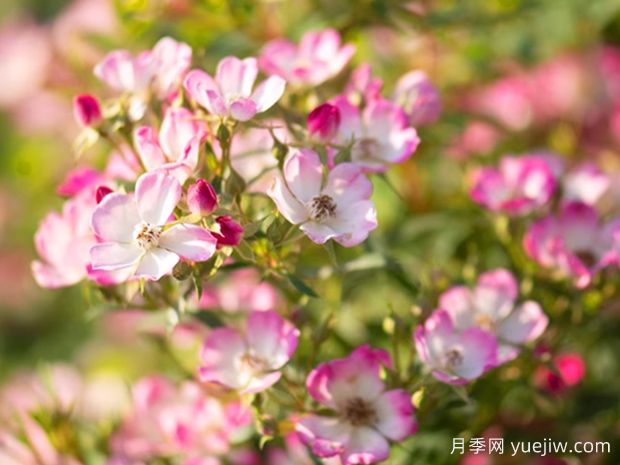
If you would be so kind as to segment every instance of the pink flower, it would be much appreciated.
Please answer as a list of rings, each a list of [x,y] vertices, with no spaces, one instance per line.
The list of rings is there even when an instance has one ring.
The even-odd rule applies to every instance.
[[[239,428],[248,425],[250,418],[247,410],[242,408],[238,402],[225,404],[214,398],[207,395],[197,383],[187,381],[177,386],[167,378],[154,376],[141,379],[133,388],[133,409],[124,420],[120,428],[110,439],[110,448],[116,460],[126,460],[119,463],[133,463],[132,460],[145,460],[174,455],[180,455],[189,462],[200,458],[207,459],[229,452],[231,438]]]
[[[265,45],[261,52],[259,63],[262,70],[268,74],[283,77],[291,86],[300,87],[316,86],[339,74],[349,61],[355,52],[355,47],[350,44],[342,46],[338,32],[332,29],[308,32],[301,38],[299,46],[285,39],[275,39]]]
[[[504,363],[517,356],[519,352],[519,346],[537,339],[544,331],[548,323],[548,319],[537,302],[529,300],[516,306],[516,300],[518,296],[518,285],[514,277],[507,269],[496,269],[480,275],[476,286],[472,289],[462,286],[456,286],[449,289],[439,297],[439,308],[446,311],[450,317],[456,331],[463,331],[472,327],[478,327],[493,334],[498,339],[498,364]]]
[[[475,175],[474,184],[470,194],[473,200],[479,204],[495,212],[501,212],[513,215],[525,215],[546,204],[553,195],[556,185],[556,180],[551,168],[545,160],[535,155],[518,157],[505,156],[500,161],[499,168],[482,168]]]
[[[351,74],[350,79],[345,88],[344,93],[349,101],[354,105],[359,107],[362,103],[366,104],[371,101],[381,99],[381,91],[383,84],[381,79],[372,75],[372,70],[370,65],[364,63],[355,68]]]
[[[78,166],[68,172],[63,181],[57,189],[57,193],[62,196],[72,197],[87,189],[92,189],[96,186],[105,182],[105,176],[100,172],[88,166]]]
[[[219,232],[213,232],[213,236],[217,239],[217,247],[228,246],[236,246],[241,242],[244,231],[243,227],[229,216],[221,216],[215,219],[219,227]]]
[[[390,164],[403,162],[409,158],[415,151],[420,141],[414,128],[408,127],[407,118],[401,108],[386,100],[373,100],[361,112],[344,97],[338,97],[332,103],[340,110],[341,120],[339,134],[337,140],[344,145],[352,143],[351,154],[352,161],[368,171],[379,172],[387,170]]]
[[[421,71],[411,71],[400,78],[397,83],[392,100],[403,108],[408,117],[410,125],[415,127],[428,125],[434,123],[439,119],[442,109],[439,93],[437,89],[432,83],[425,73]]]
[[[218,328],[212,331],[205,341],[201,356],[203,362],[199,372],[202,382],[217,383],[238,391],[243,394],[260,392],[275,384],[281,377],[280,369],[287,363],[297,347],[299,330],[274,311],[257,311],[249,315],[245,332],[241,332],[231,328]]]
[[[231,312],[246,311],[264,311],[271,310],[279,306],[281,299],[275,287],[261,279],[261,275],[254,269],[248,268],[233,271],[222,281],[205,287],[200,300],[199,307],[206,309],[216,309]]]
[[[61,213],[51,212],[43,219],[35,236],[35,245],[41,260],[35,260],[32,264],[32,272],[36,281],[40,286],[48,288],[58,288],[72,285],[77,283],[88,276],[88,265],[90,261],[89,250],[95,243],[95,239],[90,229],[90,218],[95,204],[92,192],[85,192],[65,202]]]
[[[92,221],[92,228],[102,242],[92,247],[90,252],[94,270],[125,270],[135,276],[157,280],[170,271],[181,258],[196,261],[206,261],[214,254],[216,241],[209,231],[195,225],[179,224],[168,226],[172,214],[181,197],[181,187],[176,179],[161,172],[143,174],[137,181],[135,194],[124,194],[116,193],[106,196],[93,212]]]
[[[296,429],[301,438],[311,449],[314,454],[321,458],[339,456],[343,465],[369,464],[385,460],[389,455],[389,441],[400,442],[417,431],[417,424],[409,393],[402,389],[387,390],[380,376],[381,366],[391,367],[391,361],[387,352],[364,345],[354,350],[348,357],[334,360],[321,364],[309,374],[306,384],[309,393],[321,406],[334,411],[335,416],[309,415],[298,421]]]
[[[544,267],[554,269],[564,276],[573,278],[576,286],[582,288],[588,286],[598,271],[609,265],[617,263],[618,259],[618,252],[613,250],[615,237],[620,233],[620,217],[605,224],[601,223],[598,213],[590,206],[576,201],[562,206],[557,216],[548,215],[532,224],[525,235],[523,242],[527,255]]]
[[[122,92],[140,93],[146,90],[150,84],[155,74],[155,65],[153,55],[151,51],[145,51],[134,57],[128,50],[115,50],[106,55],[94,68],[94,74],[114,90]]]
[[[375,207],[369,199],[372,192],[372,185],[358,166],[350,163],[339,164],[328,172],[325,183],[323,181],[323,168],[317,154],[307,148],[290,152],[284,163],[282,175],[277,177],[268,192],[282,215],[291,223],[300,225],[300,229],[315,243],[322,244],[331,239],[346,247],[351,247],[362,242],[377,225]]]
[[[75,97],[73,102],[74,114],[76,121],[81,125],[86,127],[97,126],[102,120],[102,114],[99,102],[94,96],[87,94],[82,94]]]
[[[216,193],[212,185],[203,179],[198,179],[195,183],[188,188],[187,197],[187,202],[190,212],[202,216],[206,216],[213,212],[217,206],[218,201]]]
[[[182,184],[192,175],[197,166],[201,142],[206,135],[206,127],[203,122],[198,121],[190,111],[184,108],[169,108],[166,112],[158,135],[155,134],[152,128],[146,126],[138,127],[134,135],[135,146],[144,166],[148,171],[163,170],[172,175]]]
[[[154,76],[154,84],[157,95],[162,99],[168,98],[173,95],[180,89],[184,76],[191,66],[192,54],[192,48],[187,44],[182,42],[178,42],[169,37],[164,37],[157,42],[152,50],[155,63],[156,72]]]
[[[285,81],[278,76],[271,76],[264,81],[252,92],[258,71],[256,58],[247,58],[242,60],[233,56],[229,56],[220,61],[214,78],[201,70],[192,70],[187,76],[184,82],[185,88],[190,97],[213,114],[222,117],[229,117],[239,121],[248,121],[256,115],[269,109],[282,97],[285,87]]]
[[[321,104],[309,113],[307,120],[307,127],[311,137],[322,143],[328,143],[336,135],[340,122],[340,113],[338,108],[328,103]]]
[[[471,155],[487,155],[492,152],[502,137],[501,133],[492,125],[488,123],[480,121],[470,121],[465,127],[462,132],[455,137],[447,151],[448,154],[458,159],[464,159]]]
[[[418,326],[414,332],[414,340],[416,349],[421,361],[431,369],[434,377],[443,382],[456,385],[465,384],[479,377],[487,371],[497,365],[497,343],[495,337],[490,333],[477,327],[470,327],[462,331],[458,331],[447,311],[440,309],[434,312],[423,324]]]

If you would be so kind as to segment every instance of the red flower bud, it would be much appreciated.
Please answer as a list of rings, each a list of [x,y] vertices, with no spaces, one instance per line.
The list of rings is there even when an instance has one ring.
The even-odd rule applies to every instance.
[[[316,108],[308,115],[307,122],[308,131],[312,137],[323,143],[329,142],[335,135],[340,125],[341,118],[339,109],[335,106],[328,103],[324,103]]]
[[[97,188],[95,196],[96,196],[96,201],[98,205],[108,194],[109,194],[113,192],[113,190],[106,186],[101,186]]]
[[[240,224],[235,221],[229,216],[219,216],[216,220],[220,228],[220,233],[212,233],[217,240],[217,247],[228,246],[237,246],[241,241],[243,235],[244,229]]]
[[[212,185],[207,182],[203,179],[198,179],[195,183],[188,188],[187,199],[187,203],[191,213],[206,216],[214,211],[218,204],[217,195]]]
[[[75,118],[78,123],[86,127],[90,127],[98,125],[102,119],[102,114],[99,102],[94,96],[86,94],[75,96],[73,105]]]

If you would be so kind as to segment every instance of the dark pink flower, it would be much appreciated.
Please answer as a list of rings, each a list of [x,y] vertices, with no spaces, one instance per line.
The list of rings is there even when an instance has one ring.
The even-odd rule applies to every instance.
[[[213,236],[217,239],[217,247],[228,246],[236,246],[240,243],[243,236],[244,228],[229,216],[219,216],[216,220],[219,226],[219,232],[212,232]]]
[[[338,130],[340,123],[340,110],[335,106],[329,103],[325,103],[315,108],[308,116],[307,123],[308,131],[312,137],[323,143],[327,143],[334,137]]]
[[[195,183],[188,188],[187,197],[187,204],[191,213],[203,216],[206,216],[213,212],[217,206],[218,202],[217,195],[212,185],[203,179],[198,179]]]

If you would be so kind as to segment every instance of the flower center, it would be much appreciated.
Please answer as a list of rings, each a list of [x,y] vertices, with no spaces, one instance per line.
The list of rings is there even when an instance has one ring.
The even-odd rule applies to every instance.
[[[266,365],[265,361],[262,358],[248,352],[245,352],[241,357],[241,363],[251,371],[255,373],[257,372],[261,372],[265,369]]]
[[[133,236],[139,246],[145,250],[149,250],[153,248],[158,246],[159,241],[162,231],[160,227],[150,224],[146,222],[142,222],[135,227]]]
[[[463,358],[462,351],[458,349],[454,348],[447,351],[444,355],[444,364],[447,368],[451,370],[457,367],[463,363]]]
[[[495,327],[493,319],[488,315],[486,314],[480,314],[476,315],[474,320],[475,320],[476,325],[482,329],[489,331],[493,331]]]
[[[361,160],[374,158],[375,154],[379,151],[379,143],[375,139],[369,138],[362,138],[357,141],[353,149],[354,154],[354,158],[361,159]]]
[[[594,266],[598,261],[596,254],[589,250],[582,249],[584,250],[578,250],[574,252],[575,256],[587,267],[590,268]]]
[[[332,198],[328,195],[323,194],[313,198],[310,203],[310,215],[313,220],[319,222],[323,221],[334,216],[336,211],[336,205]]]
[[[348,400],[343,411],[343,418],[353,426],[364,426],[376,423],[378,418],[375,409],[365,400],[358,397],[353,398]]]

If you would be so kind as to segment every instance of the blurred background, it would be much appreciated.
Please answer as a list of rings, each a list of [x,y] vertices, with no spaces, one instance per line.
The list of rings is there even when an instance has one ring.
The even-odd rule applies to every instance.
[[[87,305],[88,291],[77,286],[57,291],[40,290],[31,278],[30,263],[35,257],[33,235],[46,212],[62,207],[62,198],[55,193],[67,170],[79,164],[72,148],[79,129],[73,119],[71,100],[82,91],[104,96],[107,90],[93,77],[92,66],[107,52],[118,47],[138,51],[150,47],[165,34],[192,45],[195,65],[211,70],[223,55],[254,56],[266,41],[282,35],[297,40],[305,31],[333,26],[358,48],[353,65],[368,61],[390,94],[398,77],[412,69],[424,70],[440,90],[444,111],[438,123],[419,130],[423,143],[412,161],[391,171],[390,180],[403,195],[401,200],[386,183],[375,181],[381,233],[374,236],[369,247],[399,258],[399,266],[379,274],[356,273],[345,282],[346,305],[342,307],[337,329],[351,347],[379,334],[387,302],[410,317],[412,304],[431,309],[438,293],[455,280],[472,280],[476,271],[496,266],[515,266],[514,259],[488,237],[489,220],[470,202],[465,186],[471,167],[492,163],[502,154],[539,150],[555,151],[569,161],[592,159],[616,180],[609,212],[620,203],[620,12],[620,0],[478,0],[428,1],[366,0],[225,1],[211,0],[3,0],[0,4],[0,383],[22,369],[31,369],[48,362],[72,361],[88,376],[117,376],[129,381],[168,362],[151,356],[158,348],[146,341],[123,338],[123,332]],[[620,305],[594,290],[578,296],[568,289],[534,290],[555,323],[576,329],[549,335],[548,342],[558,350],[579,353],[587,368],[585,381],[567,394],[546,396],[530,386],[538,381],[519,374],[536,372],[533,356],[477,385],[472,396],[485,401],[479,405],[438,405],[424,412],[422,431],[410,445],[420,463],[453,463],[446,449],[454,435],[467,429],[481,435],[491,424],[505,435],[543,437],[552,432],[555,439],[593,438],[612,441],[612,455],[591,456],[583,464],[620,464]],[[98,164],[100,146],[85,155],[87,162]],[[347,82],[344,74],[334,86]]]

